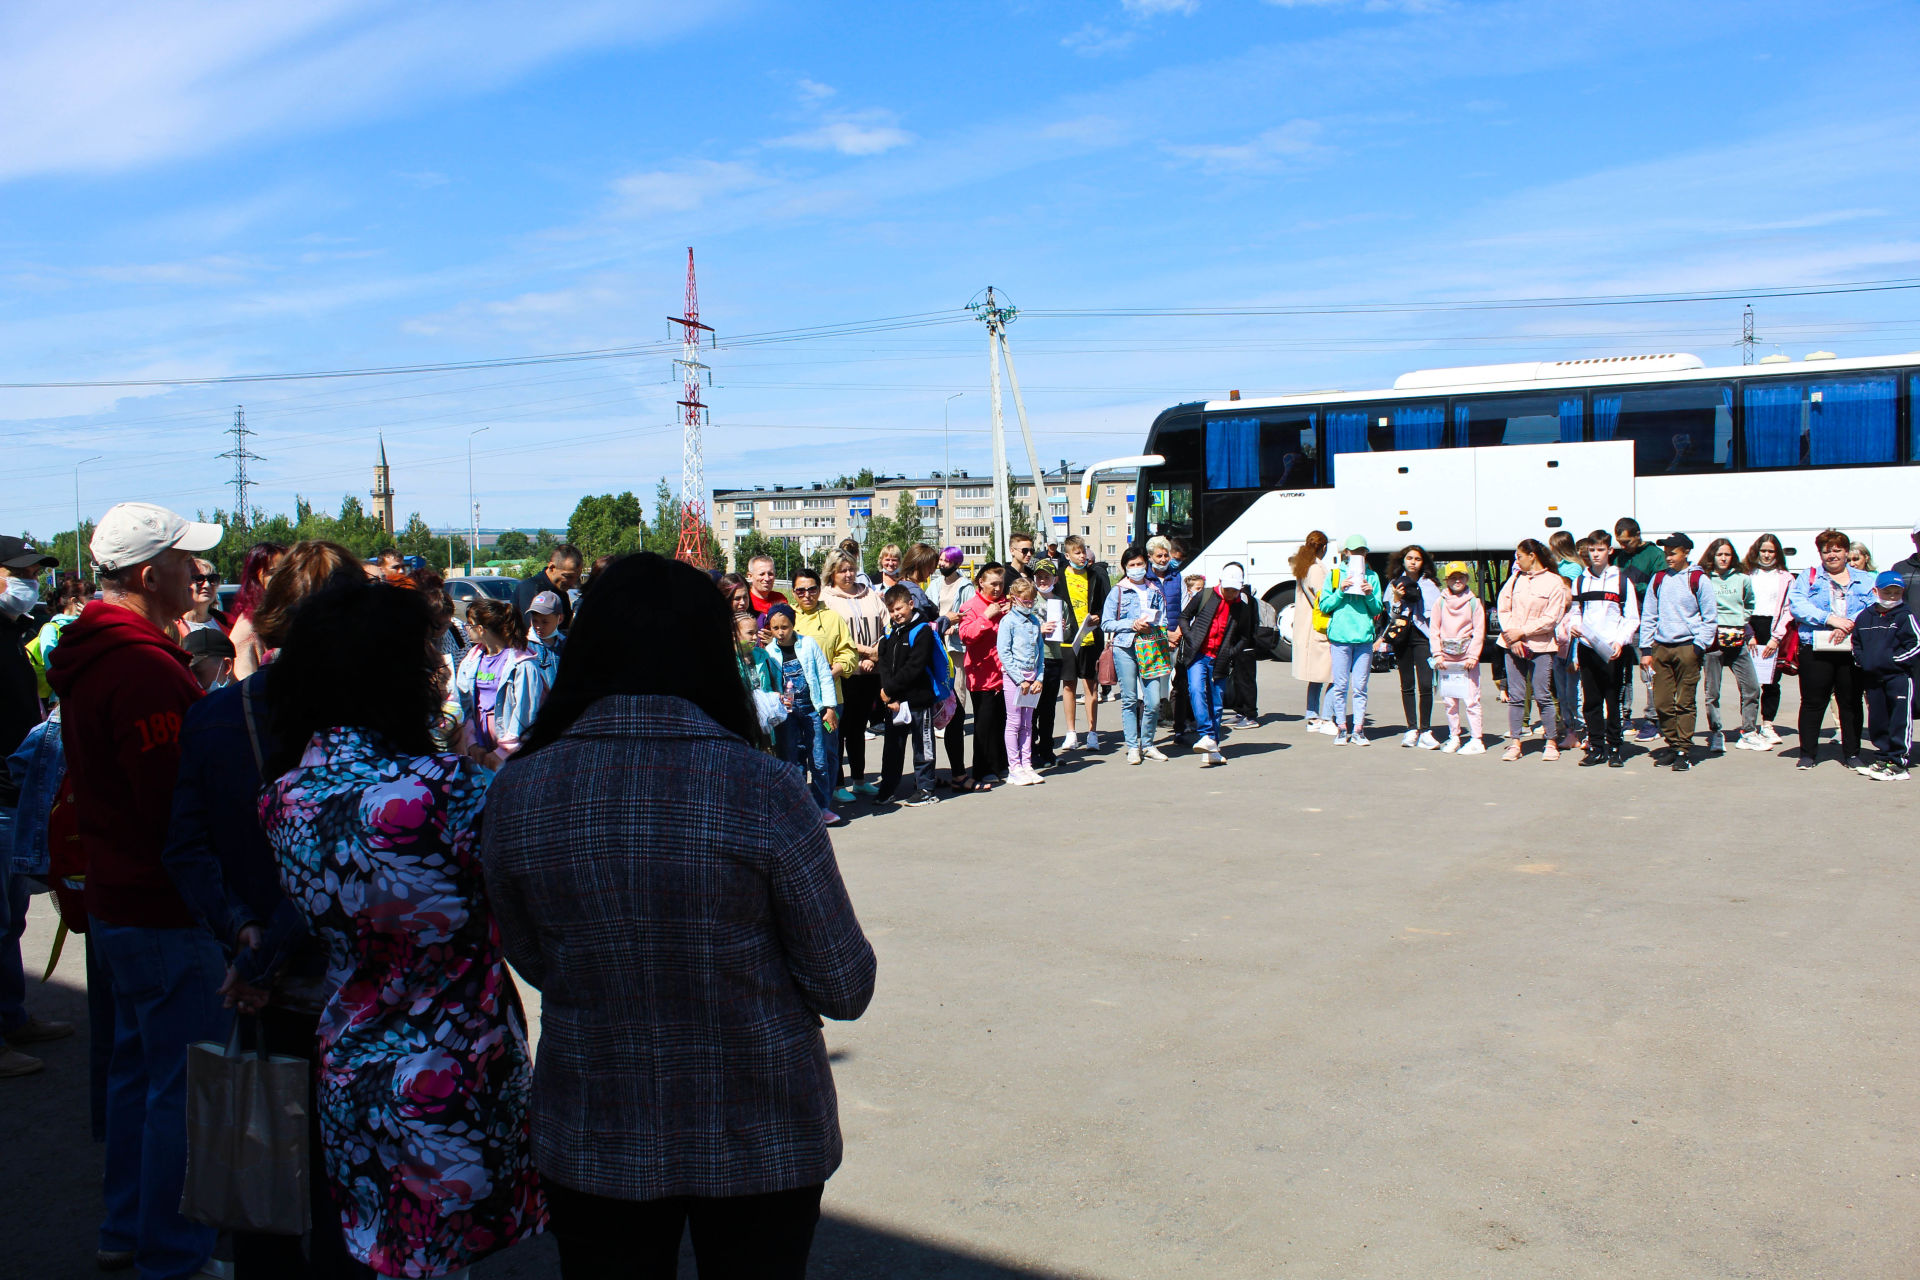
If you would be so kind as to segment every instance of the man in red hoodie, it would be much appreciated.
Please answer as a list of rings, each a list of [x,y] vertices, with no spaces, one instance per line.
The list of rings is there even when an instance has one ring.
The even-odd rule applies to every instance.
[[[63,738],[86,871],[91,950],[112,992],[113,1042],[107,1080],[104,1214],[96,1257],[104,1269],[139,1264],[143,1277],[191,1276],[203,1267],[217,1234],[178,1213],[186,1160],[185,1059],[189,1043],[226,1038],[229,1017],[218,993],[227,965],[220,946],[182,900],[161,863],[179,757],[178,737],[185,712],[202,693],[185,656],[162,629],[192,607],[193,553],[212,549],[223,535],[220,526],[192,522],[150,503],[121,503],[105,513],[89,541],[102,592],[63,633],[48,679],[62,700]]]

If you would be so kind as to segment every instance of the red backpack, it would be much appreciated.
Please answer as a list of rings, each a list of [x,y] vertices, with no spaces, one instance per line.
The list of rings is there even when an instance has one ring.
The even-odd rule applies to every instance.
[[[70,770],[61,777],[47,820],[47,839],[49,859],[47,880],[64,930],[75,933],[86,933],[88,926],[85,898],[87,860],[79,831],[76,800]]]

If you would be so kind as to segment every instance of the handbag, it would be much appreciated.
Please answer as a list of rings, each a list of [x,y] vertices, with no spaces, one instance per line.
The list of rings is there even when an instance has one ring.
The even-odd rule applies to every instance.
[[[1096,663],[1097,682],[1102,685],[1113,685],[1117,683],[1117,676],[1112,645],[1103,646]]]
[[[1164,630],[1156,627],[1147,632],[1136,634],[1133,649],[1139,678],[1143,680],[1159,679],[1171,670],[1170,647]]]
[[[263,1036],[257,1036],[258,1049],[249,1055],[240,1048],[241,1018],[237,1016],[226,1046],[211,1042],[192,1043],[187,1050],[187,1163],[179,1211],[190,1219],[227,1230],[296,1235],[309,1230],[309,1093],[312,1064],[303,1058],[267,1054]]]
[[[1793,674],[1798,672],[1798,657],[1800,646],[1798,628],[1788,616],[1780,615],[1787,623],[1780,637],[1780,642],[1775,655],[1775,672],[1782,674]]]

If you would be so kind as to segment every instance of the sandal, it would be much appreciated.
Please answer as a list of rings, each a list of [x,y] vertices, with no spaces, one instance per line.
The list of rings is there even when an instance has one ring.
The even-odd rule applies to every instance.
[[[1502,762],[1512,762],[1520,760],[1523,752],[1522,742],[1514,741],[1509,744],[1502,756]]]

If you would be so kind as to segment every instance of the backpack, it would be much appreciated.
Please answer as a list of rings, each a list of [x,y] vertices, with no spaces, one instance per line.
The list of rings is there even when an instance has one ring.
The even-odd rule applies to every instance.
[[[950,657],[937,631],[933,635],[935,658],[928,663],[928,671],[935,700],[934,725],[935,729],[944,729],[957,713],[958,701],[951,679]],[[909,648],[916,640],[919,633],[932,625],[923,621],[912,628],[908,636]]]
[[[1330,616],[1321,610],[1319,604],[1320,592],[1312,593],[1310,600],[1312,615],[1312,624],[1315,631],[1323,635],[1327,634],[1330,624]],[[1328,585],[1338,586],[1339,566],[1333,566],[1328,569],[1331,580]]]
[[[1704,570],[1696,567],[1688,570],[1688,584],[1690,593],[1697,593],[1699,584],[1704,575]],[[1647,590],[1647,594],[1651,595],[1656,594],[1661,584],[1666,577],[1670,576],[1668,570],[1662,570],[1653,576]]]

